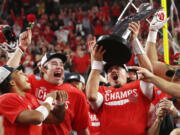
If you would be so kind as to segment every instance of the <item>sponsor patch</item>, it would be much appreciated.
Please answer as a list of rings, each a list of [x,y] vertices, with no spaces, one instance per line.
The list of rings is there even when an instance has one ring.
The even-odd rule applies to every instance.
[[[37,80],[41,80],[41,77],[37,76],[35,76],[36,81]]]

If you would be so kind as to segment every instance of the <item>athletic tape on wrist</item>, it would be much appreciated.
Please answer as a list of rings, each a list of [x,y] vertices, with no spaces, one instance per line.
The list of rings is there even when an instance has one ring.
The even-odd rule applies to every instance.
[[[47,108],[44,106],[42,105],[37,108],[35,110],[40,112],[43,116],[43,121],[46,119],[49,114],[49,112]]]
[[[140,54],[145,54],[144,48],[142,46],[140,42],[136,37],[132,42],[132,45],[135,55]]]
[[[51,111],[53,108],[53,98],[51,97],[47,97],[45,101],[44,102],[44,103],[48,103],[50,105]]]
[[[149,42],[156,43],[157,35],[157,31],[150,31],[148,35],[147,42]]]
[[[100,70],[101,72],[103,69],[103,61],[93,61],[92,65],[92,69]]]

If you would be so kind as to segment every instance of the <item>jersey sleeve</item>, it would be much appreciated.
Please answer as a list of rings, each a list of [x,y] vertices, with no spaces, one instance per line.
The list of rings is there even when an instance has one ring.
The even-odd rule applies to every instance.
[[[154,86],[152,83],[150,83],[142,81],[140,81],[140,87],[143,94],[150,100],[154,99],[153,98],[154,88],[153,90]]]
[[[15,97],[8,96],[5,98],[2,99],[4,100],[0,100],[0,114],[2,115],[13,124],[15,121],[19,113],[27,109],[21,102],[18,98],[19,97]]]
[[[90,122],[88,114],[87,106],[87,102],[85,97],[83,94],[79,96],[79,98],[76,103],[76,108],[74,108],[78,111],[75,112],[75,116],[73,122],[72,121],[72,126],[73,130],[74,130],[78,131],[83,129],[88,128]]]

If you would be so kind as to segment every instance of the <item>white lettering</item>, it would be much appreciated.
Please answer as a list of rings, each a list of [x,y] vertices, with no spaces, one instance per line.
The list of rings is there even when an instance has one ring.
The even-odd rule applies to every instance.
[[[121,98],[127,98],[127,91],[123,91],[125,92],[120,92],[121,94]]]
[[[134,96],[137,97],[138,96],[137,89],[133,89]]]

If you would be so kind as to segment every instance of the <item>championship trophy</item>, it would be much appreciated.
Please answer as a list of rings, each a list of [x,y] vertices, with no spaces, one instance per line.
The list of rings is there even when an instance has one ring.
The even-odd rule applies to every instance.
[[[113,64],[119,64],[121,65],[127,63],[130,59],[132,55],[132,49],[129,43],[131,32],[128,28],[128,24],[132,22],[137,22],[143,20],[158,11],[160,9],[153,9],[151,4],[147,3],[142,3],[137,10],[137,13],[130,16],[128,16],[123,19],[119,19],[121,16],[118,19],[118,20],[114,27],[112,34],[107,35],[103,35],[98,38],[97,41],[98,46],[103,46],[103,50],[104,48],[106,51],[103,56],[103,60],[108,63]]]

